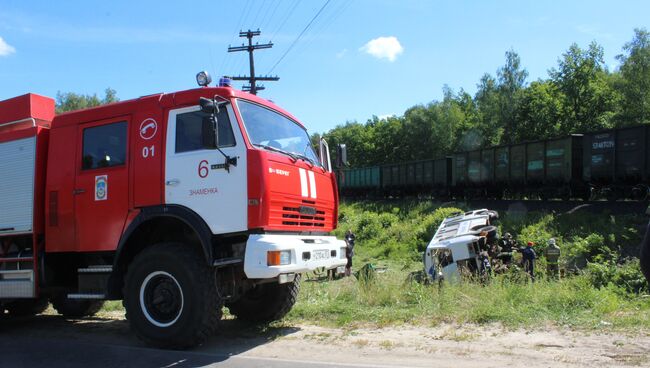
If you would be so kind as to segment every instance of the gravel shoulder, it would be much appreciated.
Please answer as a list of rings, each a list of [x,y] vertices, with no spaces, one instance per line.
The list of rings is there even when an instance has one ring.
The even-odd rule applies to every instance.
[[[328,366],[375,367],[525,367],[529,368],[557,366],[570,367],[629,367],[650,365],[647,349],[650,345],[650,331],[620,332],[577,331],[549,326],[531,330],[506,329],[497,325],[440,325],[433,327],[412,326],[344,329],[304,325],[279,324],[264,328],[248,326],[231,319],[223,321],[221,332],[203,346],[185,353],[197,357],[235,357],[248,360],[253,364],[258,359],[270,359],[280,366],[291,366],[300,362],[324,364]],[[0,321],[0,341],[14,337],[29,340],[60,342],[64,340],[113,348],[148,349],[132,335],[121,312],[108,312],[96,318],[80,320],[67,320],[58,316],[48,314],[26,319],[4,319]]]

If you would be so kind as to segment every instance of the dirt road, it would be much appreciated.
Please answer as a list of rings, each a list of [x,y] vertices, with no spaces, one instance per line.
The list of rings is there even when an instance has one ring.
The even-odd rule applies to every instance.
[[[226,320],[222,325],[222,332],[203,346],[188,352],[169,352],[148,348],[131,335],[127,323],[118,312],[98,318],[82,320],[66,320],[58,316],[46,315],[23,319],[1,319],[0,324],[0,365],[17,366],[81,366],[196,367],[201,366],[240,367],[423,367],[583,367],[648,366],[650,362],[647,350],[650,345],[650,332],[629,334],[617,333],[589,333],[551,328],[531,331],[503,329],[497,326],[467,326],[407,327],[375,329],[337,329],[303,325],[275,327],[262,329],[241,324],[235,320]]]

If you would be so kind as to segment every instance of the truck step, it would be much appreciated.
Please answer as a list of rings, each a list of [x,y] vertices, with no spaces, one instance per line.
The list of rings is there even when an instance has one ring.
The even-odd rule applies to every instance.
[[[112,266],[108,265],[99,265],[95,266],[90,266],[86,268],[82,268],[78,269],[78,273],[111,273],[112,271]]]
[[[31,298],[35,296],[35,289],[34,270],[2,270],[0,273],[0,298]]]
[[[243,259],[237,258],[223,258],[214,261],[213,264],[214,267],[219,268],[228,266],[238,264],[243,262]]]
[[[78,293],[74,293],[76,294],[69,294],[66,296],[70,299],[94,300],[100,300],[105,299],[105,294],[93,294],[87,293],[89,294]]]

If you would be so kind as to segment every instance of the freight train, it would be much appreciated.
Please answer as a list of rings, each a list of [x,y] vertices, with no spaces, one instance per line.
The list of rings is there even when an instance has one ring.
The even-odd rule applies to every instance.
[[[644,200],[650,198],[650,125],[642,125],[526,142],[454,153],[446,157],[366,167],[344,169],[338,173],[338,182],[341,196],[430,196],[438,198],[477,199],[581,199],[586,200],[603,199],[614,200],[621,199]]]

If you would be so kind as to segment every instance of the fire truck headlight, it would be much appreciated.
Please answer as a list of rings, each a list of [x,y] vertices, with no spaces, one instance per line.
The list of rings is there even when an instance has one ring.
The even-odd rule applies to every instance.
[[[201,71],[196,75],[196,79],[199,86],[204,87],[208,86],[212,81],[212,80],[210,76],[207,71]]]

